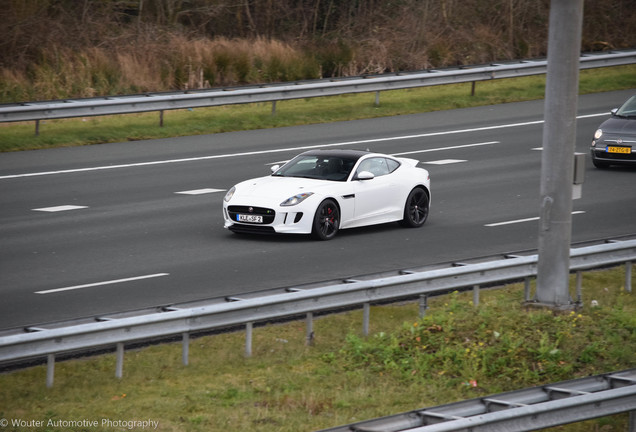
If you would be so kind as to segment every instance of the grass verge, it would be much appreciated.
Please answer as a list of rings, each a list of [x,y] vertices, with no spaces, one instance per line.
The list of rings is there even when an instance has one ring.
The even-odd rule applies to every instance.
[[[246,130],[291,126],[314,123],[322,123],[454,109],[544,98],[545,75],[519,78],[477,82],[475,95],[471,96],[471,83],[381,92],[379,107],[374,104],[376,94],[368,93],[277,102],[276,114],[272,116],[272,105],[268,103],[252,104],[168,111],[164,113],[164,127],[159,127],[159,116],[158,112],[112,116],[106,116],[42,121],[39,128],[39,135],[35,137],[35,122],[0,124],[0,152],[119,142]],[[636,88],[636,65],[584,70],[580,74],[580,94]]]
[[[522,309],[523,288],[521,283],[483,292],[478,308],[471,303],[472,294],[455,293],[431,299],[426,316],[418,320],[418,304],[379,306],[371,309],[371,336],[361,337],[362,311],[356,311],[319,318],[314,324],[316,338],[313,347],[305,346],[305,327],[301,322],[265,326],[254,330],[253,357],[243,357],[244,334],[236,333],[197,338],[190,341],[190,366],[181,365],[181,344],[160,345],[126,352],[123,379],[115,379],[115,354],[57,363],[53,389],[45,386],[46,366],[39,366],[0,375],[0,418],[10,421],[4,431],[43,430],[50,431],[81,430],[117,431],[128,427],[102,421],[123,422],[150,420],[158,422],[160,431],[310,431],[425,407],[636,366],[636,296],[624,290],[624,267],[583,274],[584,307],[575,313],[555,314],[546,310]],[[560,431],[619,432],[627,429],[628,415],[619,415],[556,428]],[[54,426],[62,421],[98,421],[99,427],[72,428]],[[43,427],[12,427],[14,420],[42,422]],[[590,306],[593,299],[599,306]]]

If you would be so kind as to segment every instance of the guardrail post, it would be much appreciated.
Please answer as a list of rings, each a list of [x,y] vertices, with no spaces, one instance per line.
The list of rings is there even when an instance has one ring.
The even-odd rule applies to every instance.
[[[39,136],[39,131],[40,121],[39,119],[35,121],[35,136]]]
[[[531,301],[530,284],[530,278],[528,277],[526,277],[524,281],[524,296],[525,302],[529,302]]]
[[[475,95],[475,91],[476,83],[475,81],[472,81],[471,88],[471,96],[474,96]]]
[[[164,111],[162,110],[159,111],[160,115],[159,126],[162,127],[164,126]]]
[[[54,379],[55,359],[55,355],[53,354],[48,354],[47,359],[47,365],[46,384],[47,388],[51,388],[53,385]]]
[[[370,309],[370,304],[368,302],[363,304],[363,335],[368,337],[369,331]]]
[[[626,292],[631,293],[632,291],[631,278],[632,280],[632,263],[633,262],[629,261],[626,264],[626,275],[625,288]]]
[[[375,106],[379,106],[380,102],[380,91],[376,91],[375,96]]]
[[[182,335],[182,359],[183,365],[187,366],[189,363],[189,333],[184,332]]]
[[[634,411],[630,411],[629,418],[628,432],[636,432],[636,411],[632,410]]]
[[[582,303],[582,271],[577,271],[576,274],[576,303],[579,305],[583,304]]]
[[[247,324],[246,322],[246,331],[245,352],[245,356],[247,357],[251,357],[252,353],[252,342],[253,324],[252,322],[248,322]]]
[[[123,371],[124,349],[124,344],[120,342],[121,343],[117,343],[116,356],[116,378],[121,379],[123,375]]]
[[[479,306],[480,286],[478,285],[474,285],[473,288],[473,306],[475,307]]]
[[[306,316],[306,345],[309,346],[313,345],[314,336],[313,325],[313,314],[312,312],[308,312]]]
[[[419,317],[422,318],[424,317],[428,308],[427,302],[428,298],[428,295],[424,294],[419,296]]]
[[[271,115],[274,116],[275,116],[276,112],[276,107],[277,101],[275,100],[273,101],[272,102],[272,106]]]

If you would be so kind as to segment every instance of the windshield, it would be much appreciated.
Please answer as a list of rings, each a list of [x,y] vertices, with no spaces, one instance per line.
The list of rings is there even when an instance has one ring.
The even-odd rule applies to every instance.
[[[340,156],[330,155],[299,155],[286,164],[274,173],[273,176],[296,177],[336,181],[346,181],[357,159]]]
[[[622,117],[636,117],[636,96],[633,96],[625,102],[616,112],[615,115]]]

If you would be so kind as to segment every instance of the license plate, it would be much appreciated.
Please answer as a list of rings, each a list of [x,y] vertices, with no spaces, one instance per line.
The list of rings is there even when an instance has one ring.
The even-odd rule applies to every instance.
[[[263,217],[260,215],[258,215],[238,214],[237,217],[237,221],[241,222],[256,223],[263,223]]]
[[[616,153],[627,154],[631,154],[631,147],[620,147],[608,146],[607,148],[607,152],[610,153]]]

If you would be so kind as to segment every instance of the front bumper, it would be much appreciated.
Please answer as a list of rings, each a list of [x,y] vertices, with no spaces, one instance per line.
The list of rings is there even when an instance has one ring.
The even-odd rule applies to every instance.
[[[312,232],[313,218],[314,213],[310,207],[301,205],[288,207],[277,206],[277,208],[239,205],[226,205],[223,206],[224,227],[234,232],[271,234],[276,233],[305,234],[309,234]],[[237,220],[239,214],[244,214],[263,215],[262,222],[245,222]],[[251,213],[248,211],[252,209]]]
[[[590,148],[590,153],[593,161],[597,163],[609,165],[636,165],[636,147],[626,143],[617,144],[613,142],[599,141],[598,142],[594,142]],[[610,147],[613,149],[620,149],[626,153],[610,151]]]

